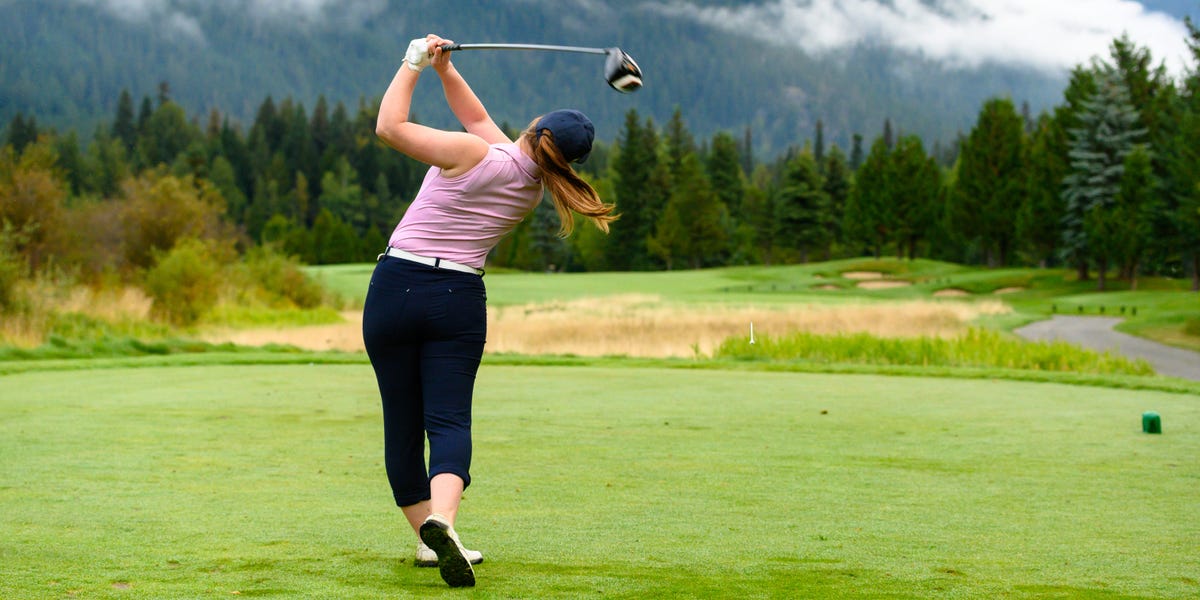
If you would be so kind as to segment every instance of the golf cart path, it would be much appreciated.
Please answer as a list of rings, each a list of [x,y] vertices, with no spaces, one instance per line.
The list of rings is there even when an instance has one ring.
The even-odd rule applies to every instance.
[[[1135,359],[1142,359],[1148,362],[1159,374],[1195,380],[1200,380],[1200,353],[1164,345],[1113,330],[1123,319],[1110,317],[1086,317],[1057,315],[1048,320],[1040,321],[1017,329],[1013,332],[1023,338],[1036,341],[1065,341],[1098,351],[1110,351]]]

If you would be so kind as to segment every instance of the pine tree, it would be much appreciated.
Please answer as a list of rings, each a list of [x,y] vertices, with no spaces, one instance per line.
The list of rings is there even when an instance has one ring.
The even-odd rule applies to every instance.
[[[318,181],[322,175],[319,171],[319,157],[306,113],[303,105],[285,101],[280,114],[280,120],[285,126],[279,149],[285,157],[285,164],[291,179],[285,183],[286,187],[293,187],[296,178],[300,173],[311,182]],[[321,190],[316,188],[315,193],[319,194]]]
[[[1069,173],[1070,132],[1082,127],[1082,116],[1086,110],[1085,103],[1097,93],[1096,69],[1080,67],[1074,68],[1064,94],[1064,103],[1054,109],[1054,120],[1067,136],[1066,147],[1060,153],[1068,165],[1059,188],[1062,197],[1063,215],[1061,224],[1062,238],[1060,246],[1060,252],[1064,260],[1076,268],[1078,280],[1084,281],[1089,279],[1089,258],[1087,253],[1086,238],[1083,232],[1083,212],[1073,214],[1068,212],[1067,188],[1065,178]]]
[[[1062,236],[1063,201],[1061,194],[1062,183],[1067,171],[1067,135],[1057,120],[1048,114],[1044,114],[1039,117],[1027,148],[1027,175],[1029,183],[1017,217],[1017,234],[1019,245],[1044,269],[1055,256]]]
[[[857,133],[853,135],[851,152],[849,160],[849,167],[852,172],[857,172],[859,168],[862,164],[864,159],[863,142],[863,136]]]
[[[869,154],[855,174],[855,182],[848,200],[843,221],[843,233],[848,243],[868,248],[877,259],[881,257],[884,243],[892,236],[889,229],[891,201],[888,173],[890,154],[885,138],[881,136],[872,144]]]
[[[1137,278],[1146,253],[1154,242],[1155,231],[1154,226],[1162,209],[1160,181],[1154,173],[1152,156],[1146,145],[1136,145],[1124,159],[1124,170],[1112,210],[1113,219],[1119,226],[1113,234],[1113,244],[1116,259],[1121,260],[1123,274],[1131,283],[1131,289],[1137,290]]]
[[[887,176],[889,187],[891,230],[897,249],[897,256],[915,259],[918,242],[928,238],[935,219],[935,208],[941,186],[940,171],[934,159],[925,153],[920,137],[908,134],[898,140],[888,165]]]
[[[753,146],[753,138],[751,129],[748,125],[744,130],[743,143],[741,148],[742,164],[743,173],[748,177],[754,172],[755,168]]]
[[[649,119],[644,125],[635,109],[631,109],[626,115],[625,125],[619,137],[618,149],[610,167],[617,210],[620,214],[620,226],[614,226],[609,236],[606,255],[609,266],[616,270],[649,269],[654,263],[645,243],[652,235],[668,193],[670,176],[665,159],[660,162],[657,133]]]
[[[250,197],[254,192],[255,175],[249,150],[241,133],[225,117],[223,121],[219,138],[219,150],[218,154],[228,160],[234,175],[234,180],[240,193],[243,206],[245,206],[245,199]],[[242,212],[230,212],[237,220],[242,217]]]
[[[823,169],[825,162],[825,152],[824,125],[822,120],[818,119],[815,126],[815,137],[813,155],[819,169]]]
[[[1088,257],[1096,261],[1099,290],[1105,290],[1107,271],[1112,257],[1113,233],[1106,216],[1113,206],[1119,189],[1126,157],[1146,134],[1146,130],[1139,127],[1139,116],[1129,99],[1129,95],[1124,83],[1111,66],[1102,63],[1097,73],[1097,94],[1083,103],[1084,111],[1080,116],[1080,127],[1070,130],[1070,170],[1065,180],[1067,245],[1072,248],[1086,247]]]
[[[1011,100],[993,99],[984,104],[975,126],[970,133],[959,157],[958,172],[955,192],[952,197],[954,225],[968,239],[977,240],[985,254],[988,266],[1007,265],[1016,235],[1016,217],[1027,179],[1024,161],[1024,126]]]
[[[103,198],[112,198],[117,194],[120,185],[129,175],[129,167],[124,142],[108,135],[103,129],[99,129],[96,137],[88,147],[87,155],[88,173],[89,180],[88,189]]]
[[[681,164],[685,156],[696,152],[695,142],[693,136],[687,128],[683,118],[681,109],[677,106],[674,111],[666,129],[665,138],[667,163],[673,177],[675,177],[681,168]]]
[[[247,203],[245,194],[239,186],[237,180],[237,175],[233,166],[229,159],[223,155],[217,155],[213,160],[209,172],[209,179],[225,199],[228,215],[237,222],[241,222]]]
[[[315,150],[318,158],[324,155],[326,149],[331,141],[331,135],[332,131],[331,127],[328,103],[324,95],[320,95],[314,108],[309,127],[312,137]],[[325,171],[325,165],[318,165],[318,167]]]
[[[736,140],[728,132],[719,132],[713,136],[707,160],[706,169],[713,191],[720,202],[733,215],[740,214],[742,200],[745,193],[746,183],[742,168]]]
[[[317,201],[321,211],[327,211],[340,222],[347,224],[360,234],[365,232],[369,224],[369,214],[364,202],[364,196],[358,181],[358,174],[344,158],[339,161],[334,170],[325,173],[322,178],[321,193]],[[285,215],[295,217],[284,210],[279,210]]]
[[[1170,190],[1175,182],[1171,175],[1175,151],[1174,137],[1181,121],[1179,93],[1164,64],[1155,65],[1149,49],[1137,45],[1126,34],[1113,41],[1110,50],[1111,63],[1128,90],[1130,102],[1139,115],[1138,126],[1146,131],[1144,140],[1149,146],[1155,180],[1165,183],[1170,201],[1176,194]],[[1155,238],[1161,242],[1146,250],[1157,255],[1156,264],[1162,264],[1178,253],[1180,232],[1179,224],[1169,216],[1173,210],[1172,201],[1156,205],[1163,213],[1155,218]],[[1128,264],[1122,267],[1122,278],[1128,278]]]
[[[15,151],[18,155],[24,151],[25,147],[37,141],[39,133],[35,117],[31,116],[27,120],[22,113],[18,112],[10,122],[6,144],[12,146]]]
[[[136,132],[139,137],[145,129],[150,119],[154,113],[154,107],[149,97],[150,96],[143,96],[136,123]]]
[[[827,196],[829,203],[826,222],[827,238],[831,244],[841,244],[844,240],[844,234],[842,230],[847,202],[852,188],[852,173],[849,167],[845,155],[835,143],[827,154],[824,163],[824,184],[823,189]],[[830,246],[826,246],[825,259],[831,258]]]
[[[134,120],[134,111],[132,97],[127,89],[123,89],[119,97],[116,115],[112,127],[112,137],[120,141],[124,146],[127,154],[133,152],[137,138],[137,127]]]
[[[201,133],[187,118],[184,109],[174,102],[167,101],[158,107],[140,130],[137,147],[143,165],[152,167],[159,164],[172,164],[180,154],[194,142],[202,139]]]
[[[1177,129],[1169,142],[1172,151],[1168,163],[1169,198],[1171,202],[1169,217],[1176,225],[1176,235],[1171,240],[1192,278],[1192,291],[1200,291],[1200,175],[1200,146],[1196,145],[1200,137],[1200,31],[1190,19],[1185,20],[1189,33],[1188,43],[1192,61],[1183,83],[1179,101],[1179,117]]]
[[[57,135],[54,139],[55,152],[57,156],[56,167],[67,183],[72,196],[77,196],[87,189],[88,178],[82,153],[77,134],[72,131],[64,135]]]
[[[774,263],[774,250],[776,230],[772,200],[772,194],[767,191],[763,182],[765,176],[757,176],[766,170],[765,165],[755,169],[754,181],[748,185],[743,201],[741,214],[742,224],[738,229],[738,238],[746,244],[741,251],[746,257],[754,257],[755,261],[770,265]]]
[[[810,151],[805,150],[798,153],[786,163],[782,181],[774,201],[778,246],[798,252],[801,263],[808,263],[811,253],[825,247],[830,240],[827,225],[829,218],[829,201],[824,189],[824,182],[819,172],[816,161]]]

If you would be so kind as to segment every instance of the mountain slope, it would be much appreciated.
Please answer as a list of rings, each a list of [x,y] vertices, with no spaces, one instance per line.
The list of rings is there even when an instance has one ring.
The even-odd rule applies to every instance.
[[[813,57],[786,45],[755,48],[725,32],[686,19],[672,18],[646,5],[600,0],[488,2],[484,0],[445,0],[438,2],[367,0],[345,3],[362,14],[322,12],[323,19],[254,16],[224,0],[165,2],[172,12],[120,14],[74,0],[0,1],[0,123],[6,124],[18,111],[37,116],[39,124],[78,129],[86,136],[96,124],[110,120],[120,91],[127,88],[137,98],[156,95],[160,81],[168,82],[171,96],[195,116],[215,108],[247,124],[264,97],[293,97],[311,108],[319,95],[354,106],[381,96],[409,40],[432,30],[462,42],[521,42],[623,47],[645,71],[646,88],[634,95],[619,95],[604,86],[600,57],[534,52],[464,52],[455,59],[498,120],[520,127],[538,112],[573,105],[594,116],[602,140],[614,140],[626,111],[633,108],[663,124],[677,105],[691,128],[701,139],[722,128],[739,134],[750,125],[758,152],[773,154],[812,137],[816,121],[824,121],[826,139],[846,146],[854,132],[873,139],[888,117],[899,130],[920,134],[930,141],[947,141],[971,125],[984,99],[1002,94],[1041,110],[1058,102],[1064,78],[1011,67],[951,69],[931,60],[871,46]],[[434,82],[422,83],[414,108],[419,119],[438,126],[452,125]]]

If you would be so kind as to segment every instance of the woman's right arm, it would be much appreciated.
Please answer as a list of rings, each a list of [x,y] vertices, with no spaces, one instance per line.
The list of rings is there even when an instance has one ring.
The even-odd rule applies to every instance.
[[[468,133],[476,135],[491,144],[513,142],[495,123],[480,100],[451,62],[451,52],[444,52],[440,46],[454,44],[449,40],[445,40],[437,36],[431,35],[426,38],[430,48],[433,52],[430,64],[438,74],[442,82],[444,92],[448,105]]]

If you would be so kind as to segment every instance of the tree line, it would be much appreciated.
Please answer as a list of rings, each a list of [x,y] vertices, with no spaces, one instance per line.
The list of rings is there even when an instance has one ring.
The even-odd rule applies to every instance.
[[[889,119],[871,142],[856,134],[848,151],[825,141],[820,121],[813,138],[768,161],[754,156],[754,131],[720,132],[700,142],[689,131],[680,107],[662,127],[630,109],[613,144],[599,143],[582,172],[621,215],[608,237],[586,226],[568,240],[557,237],[557,216],[545,202],[488,257],[490,266],[532,270],[647,270],[786,263],[883,253],[989,265],[1068,265],[1103,289],[1112,275],[1135,282],[1138,274],[1189,275],[1200,290],[1200,151],[1200,32],[1188,21],[1192,68],[1178,82],[1129,38],[1114,39],[1108,56],[1074,68],[1061,105],[1035,117],[1003,97],[985,102],[972,129],[948,147],[927,148],[920,137],[896,130]],[[163,83],[155,98],[121,94],[113,120],[100,126],[85,149],[74,132],[62,134],[40,128],[35,117],[18,114],[8,126],[0,162],[0,214],[8,244],[35,269],[81,243],[115,245],[106,262],[84,269],[91,274],[141,269],[182,236],[162,235],[129,252],[127,220],[132,209],[152,231],[156,222],[188,222],[161,195],[172,189],[196,198],[208,232],[240,249],[269,245],[311,264],[369,261],[379,252],[419,186],[427,168],[383,146],[374,135],[376,105],[361,101],[355,110],[320,99],[309,113],[301,103],[266,97],[247,131],[218,111],[190,120]]]

